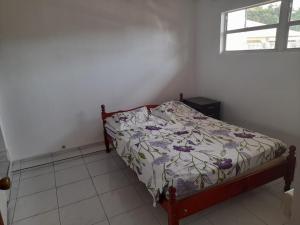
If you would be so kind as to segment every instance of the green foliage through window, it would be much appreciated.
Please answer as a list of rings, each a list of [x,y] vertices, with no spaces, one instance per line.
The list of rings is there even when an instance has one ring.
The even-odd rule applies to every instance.
[[[279,22],[280,7],[271,5],[267,6],[269,7],[263,7],[263,6],[251,8],[246,11],[247,15],[247,19],[250,20],[261,23],[266,24],[275,24]]]
[[[272,5],[267,6],[269,7],[262,7],[264,6],[256,7],[255,7],[246,11],[247,15],[247,19],[250,20],[261,23],[266,24],[275,24],[279,22],[278,20],[280,12],[280,7]],[[300,17],[300,8],[293,12],[294,17]],[[293,29],[296,31],[300,31],[300,27],[294,27]]]

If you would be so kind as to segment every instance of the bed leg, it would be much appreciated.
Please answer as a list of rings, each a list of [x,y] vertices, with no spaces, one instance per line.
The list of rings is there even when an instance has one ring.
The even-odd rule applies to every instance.
[[[168,211],[168,225],[179,225],[179,221],[177,216],[176,207],[176,188],[172,187],[170,187],[169,190]]]
[[[105,115],[106,115],[105,105],[101,105],[101,112],[103,124],[104,141],[105,142],[106,152],[108,153],[110,152],[109,143],[108,137],[105,127],[106,119],[105,121],[106,117]]]
[[[110,152],[109,141],[108,142],[106,131],[104,131],[105,135],[104,133],[105,137],[105,141],[104,139],[105,143],[106,151],[108,154]]]
[[[180,93],[179,98],[180,101],[183,102],[183,93]]]
[[[284,177],[285,182],[284,191],[287,191],[291,189],[291,183],[293,182],[295,169],[296,161],[295,153],[296,151],[296,147],[294,146],[290,146],[289,150],[289,154],[287,158],[287,166],[286,171]]]

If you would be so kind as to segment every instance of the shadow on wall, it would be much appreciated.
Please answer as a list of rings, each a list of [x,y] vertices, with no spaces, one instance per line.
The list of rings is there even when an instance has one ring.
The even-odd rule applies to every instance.
[[[12,157],[16,159],[58,150],[63,144],[72,147],[96,142],[102,139],[102,131],[99,122],[99,106],[103,103],[108,105],[110,110],[132,107],[149,103],[159,103],[165,100],[177,98],[179,92],[183,92],[188,96],[195,92],[194,53],[193,1],[171,0],[69,0],[21,0],[0,1],[0,12],[1,50],[0,54],[1,82],[5,88],[0,91],[3,97],[2,109],[7,146],[12,151]]]

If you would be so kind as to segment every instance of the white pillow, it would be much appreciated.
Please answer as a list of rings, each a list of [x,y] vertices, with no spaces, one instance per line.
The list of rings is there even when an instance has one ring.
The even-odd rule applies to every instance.
[[[190,107],[179,101],[170,101],[165,103],[164,103],[153,109],[151,109],[151,114],[153,115],[161,118],[168,121],[177,121],[175,120],[179,117],[187,117],[191,115],[197,114],[198,112]]]
[[[111,126],[113,128],[119,131],[122,131],[134,128],[135,127],[139,126],[148,121],[149,117],[149,113],[147,108],[146,107],[142,107],[137,109],[125,112],[118,113],[113,115],[113,116],[106,119],[107,124]]]

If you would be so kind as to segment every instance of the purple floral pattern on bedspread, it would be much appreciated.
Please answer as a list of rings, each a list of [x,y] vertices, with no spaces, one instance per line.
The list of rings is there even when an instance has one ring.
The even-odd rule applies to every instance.
[[[190,146],[173,146],[173,149],[180,152],[192,152],[190,151],[194,150],[194,148]]]
[[[209,117],[205,119],[198,119],[204,117],[202,113],[193,112],[190,114],[184,114],[183,105],[178,103],[180,110],[174,109],[164,111],[169,114],[172,113],[174,120],[165,122],[152,115],[149,121],[142,126],[127,130],[110,133],[114,139],[114,144],[119,155],[123,158],[127,165],[136,171],[140,181],[142,181],[155,198],[157,194],[162,192],[169,186],[173,185],[177,190],[178,195],[185,194],[199,190],[222,182],[227,179],[238,175],[253,168],[282,155],[285,151],[286,145],[280,141],[255,132],[251,131],[219,121]]]

